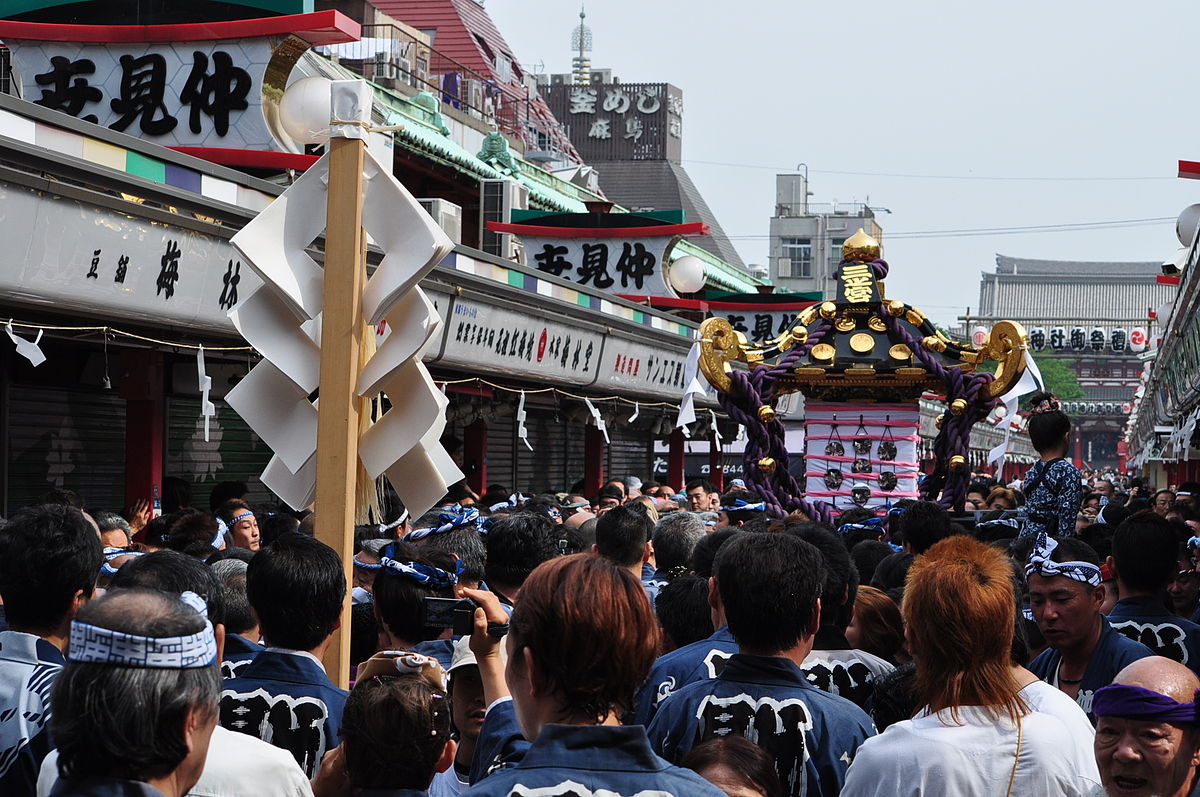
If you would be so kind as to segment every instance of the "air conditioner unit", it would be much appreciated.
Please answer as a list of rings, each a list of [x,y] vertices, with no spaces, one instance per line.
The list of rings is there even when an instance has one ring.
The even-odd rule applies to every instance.
[[[602,84],[609,84],[613,83],[613,76],[612,69],[599,69],[593,68],[590,73],[591,75],[591,82],[593,85]]]
[[[524,253],[514,235],[494,232],[487,229],[487,222],[510,223],[513,209],[528,209],[528,188],[510,179],[485,179],[480,181],[481,201],[480,224],[480,250],[503,259],[524,262]]]
[[[559,73],[550,75],[550,85],[568,85],[572,84],[572,75],[568,73]]]
[[[377,80],[380,79],[395,79],[397,76],[397,70],[396,65],[392,62],[390,54],[386,52],[376,52],[374,57],[373,68],[373,78]]]
[[[462,210],[460,206],[440,198],[417,199],[422,207],[434,220],[438,225],[450,238],[456,244],[462,244]]]
[[[429,83],[430,67],[429,52],[426,50],[418,50],[415,62],[415,67],[414,78],[421,83]]]
[[[463,82],[462,97],[465,104],[469,106],[466,110],[476,117],[482,118],[484,103],[484,87],[480,80],[472,78],[465,78]]]
[[[397,72],[396,77],[411,86],[417,87],[417,82],[412,63],[408,58],[398,58],[393,63],[394,68]]]

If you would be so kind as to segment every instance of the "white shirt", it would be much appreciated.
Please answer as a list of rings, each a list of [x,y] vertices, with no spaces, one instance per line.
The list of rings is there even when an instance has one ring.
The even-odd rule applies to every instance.
[[[218,725],[213,732],[203,771],[199,780],[188,793],[191,797],[312,797],[311,785],[298,764],[290,753],[249,735],[227,730]],[[51,751],[44,760],[37,780],[37,797],[47,797],[58,778],[57,751]]]
[[[435,775],[428,791],[429,797],[456,797],[464,792],[470,785],[468,781],[461,778],[456,771],[456,767],[452,764],[448,769]]]
[[[1094,752],[1094,728],[1086,714],[1077,702],[1058,689],[1044,681],[1039,680],[1031,683],[1020,691],[1020,695],[1034,711],[1054,716],[1066,726],[1068,733],[1067,741],[1071,746],[1072,759],[1078,773],[1099,784],[1100,780]]]
[[[1079,772],[1074,757],[1062,755],[1062,742],[1071,732],[1057,716],[1033,712],[1020,719],[1020,755],[1017,759],[1018,728],[1006,718],[993,722],[980,707],[961,707],[958,711],[960,724],[954,724],[948,709],[934,714],[922,713],[913,719],[892,724],[881,735],[865,740],[849,769],[841,797],[1006,797],[1016,762],[1012,797],[1031,795],[1082,797],[1091,794],[1098,782],[1093,764],[1090,776]]]

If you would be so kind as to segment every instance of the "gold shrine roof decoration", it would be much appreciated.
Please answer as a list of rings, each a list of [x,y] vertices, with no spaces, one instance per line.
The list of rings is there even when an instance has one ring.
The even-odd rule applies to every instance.
[[[988,360],[998,362],[994,379],[986,387],[986,398],[993,399],[1005,394],[1022,375],[1028,339],[1023,325],[1008,320],[996,323],[981,347],[955,340],[940,330],[916,307],[886,296],[884,281],[888,267],[880,258],[881,246],[861,229],[843,245],[843,261],[836,274],[838,297],[802,311],[791,328],[761,344],[752,344],[724,318],[709,318],[701,324],[700,368],[710,383],[724,394],[733,388],[731,376],[735,363],[772,368],[775,396],[799,391],[811,398],[829,401],[871,400],[880,401],[913,401],[925,391],[944,393],[950,372],[973,373]]]

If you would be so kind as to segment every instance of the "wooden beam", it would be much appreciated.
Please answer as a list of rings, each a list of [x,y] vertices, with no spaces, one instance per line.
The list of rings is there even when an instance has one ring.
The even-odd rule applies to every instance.
[[[362,303],[365,272],[362,224],[362,182],[365,142],[351,138],[332,138],[330,148],[318,418],[316,503],[316,537],[337,551],[342,560],[347,583],[341,623],[325,656],[324,664],[331,682],[342,688],[349,688],[350,590],[352,572],[359,420],[357,392],[360,341],[364,326]]]

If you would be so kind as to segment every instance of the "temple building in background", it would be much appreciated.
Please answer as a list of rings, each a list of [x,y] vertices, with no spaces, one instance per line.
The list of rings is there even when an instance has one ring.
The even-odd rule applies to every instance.
[[[1064,410],[1073,417],[1074,443],[1071,454],[1078,465],[1095,468],[1124,467],[1124,445],[1120,443],[1134,393],[1139,385],[1144,366],[1142,354],[1152,347],[1151,322],[1160,307],[1172,301],[1174,286],[1159,283],[1160,262],[1099,262],[1026,259],[997,254],[995,272],[981,275],[979,314],[966,319],[972,336],[982,335],[996,322],[1005,318],[1025,324],[1030,336],[1030,350],[1036,355],[1062,361],[1074,371],[1086,396],[1065,402]]]

